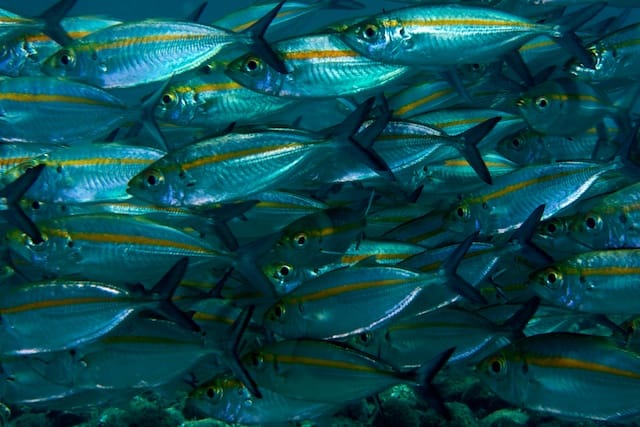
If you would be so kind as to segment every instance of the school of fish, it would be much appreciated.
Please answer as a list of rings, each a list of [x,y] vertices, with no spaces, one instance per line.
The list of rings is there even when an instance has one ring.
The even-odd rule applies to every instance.
[[[477,377],[498,398],[515,407],[563,420],[637,421],[640,414],[640,165],[637,138],[640,120],[636,103],[640,89],[640,14],[637,0],[527,0],[387,1],[380,11],[351,0],[260,2],[209,22],[199,20],[206,3],[187,16],[124,21],[102,16],[73,16],[74,0],[60,0],[35,18],[0,9],[0,225],[3,238],[0,293],[0,400],[7,408],[58,409],[80,412],[113,404],[150,389],[185,394],[184,416],[244,424],[266,424],[321,419],[397,385],[407,385],[445,420],[451,416],[433,381],[442,369]],[[349,16],[338,22],[323,20],[329,10]]]

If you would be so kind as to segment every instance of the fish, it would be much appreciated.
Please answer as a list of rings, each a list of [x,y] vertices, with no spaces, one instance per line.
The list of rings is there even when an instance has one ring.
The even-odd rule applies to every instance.
[[[48,58],[42,65],[42,71],[48,75],[78,80],[102,88],[125,88],[165,80],[175,74],[195,68],[227,46],[240,44],[254,50],[277,70],[287,72],[262,37],[264,32],[284,2],[281,2],[252,26],[237,34],[221,28],[194,23],[154,19],[132,22],[127,22],[102,29],[66,45]]]

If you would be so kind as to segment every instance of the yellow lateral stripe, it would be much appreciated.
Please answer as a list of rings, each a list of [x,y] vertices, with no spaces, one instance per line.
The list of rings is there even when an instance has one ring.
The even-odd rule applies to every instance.
[[[581,172],[584,170],[573,170],[569,171],[565,171],[541,177],[537,177],[506,186],[502,189],[487,194],[474,197],[467,200],[469,204],[489,201],[533,185],[549,181]]]
[[[145,44],[180,41],[180,42],[193,41],[197,41],[203,39],[211,38],[212,34],[197,34],[186,32],[178,34],[159,34],[131,37],[112,40],[101,42],[95,42],[97,41],[74,44],[73,47],[77,52],[84,51],[112,49],[117,49]],[[219,42],[220,46],[228,43]]]
[[[52,42],[52,40],[47,34],[42,33],[40,34],[34,34],[25,36],[25,40],[30,43],[39,42]],[[92,32],[86,31],[74,31],[66,33],[72,38],[75,39],[83,38]]]
[[[227,160],[236,159],[251,155],[259,154],[263,154],[271,152],[288,151],[297,148],[305,147],[305,144],[299,143],[290,143],[285,145],[279,145],[255,147],[247,148],[239,150],[202,157],[182,165],[182,169],[186,171],[197,167],[211,163],[215,163]]]
[[[413,255],[404,253],[399,254],[393,253],[379,253],[375,254],[371,254],[351,255],[345,255],[341,258],[341,262],[350,264],[359,262],[360,261],[371,256],[372,256],[377,260],[392,260],[396,259],[399,260],[403,260]]]
[[[84,304],[123,302],[123,298],[116,299],[113,297],[77,297],[75,298],[67,298],[56,300],[38,301],[10,307],[0,308],[0,315],[13,314],[33,310],[65,306]],[[126,298],[132,300],[132,298]]]
[[[419,99],[407,104],[400,108],[396,109],[395,114],[398,115],[403,115],[415,109],[420,106],[432,101],[440,98],[447,94],[451,94],[454,90],[451,88],[446,88]]]
[[[213,314],[201,312],[196,311],[191,319],[196,320],[210,322],[224,323],[230,325],[234,323],[235,319]]]
[[[322,359],[301,356],[266,353],[261,353],[263,360],[268,362],[275,361],[279,363],[300,364],[299,365],[341,369],[365,372],[380,372],[376,369],[369,366],[356,364],[342,361]]]
[[[295,303],[319,300],[350,292],[354,292],[374,288],[378,288],[382,287],[400,285],[421,280],[421,278],[403,278],[401,279],[389,279],[365,282],[359,282],[351,284],[336,286],[332,288],[320,290],[309,294],[297,296],[291,296],[285,297],[286,300]]]
[[[308,231],[307,234],[309,238],[318,237],[325,237],[337,234],[346,231],[348,231],[362,227],[362,222],[351,222],[350,223],[346,223],[339,226],[332,226],[326,227],[319,229],[313,229]]]
[[[447,166],[470,167],[469,163],[464,159],[451,159],[449,160],[445,160],[444,165]],[[511,167],[513,166],[506,163],[494,161],[485,161],[485,165],[488,167]]]
[[[508,27],[529,29],[541,27],[540,25],[523,21],[511,21],[495,19],[469,18],[427,18],[425,19],[416,19],[402,20],[402,22],[392,20],[388,21],[391,25],[395,24],[402,25],[405,27],[415,26],[420,27],[436,27],[457,26],[488,27]]]
[[[165,247],[176,248],[203,254],[214,254],[214,252],[198,246],[188,244],[165,239],[139,236],[109,233],[91,232],[77,232],[67,233],[61,230],[55,229],[47,229],[43,231],[47,234],[65,238],[70,237],[74,240],[83,240],[95,242],[112,243],[120,243],[138,245],[145,245]]]
[[[288,52],[281,52],[284,59],[291,60],[302,60],[313,59],[332,58],[353,57],[362,56],[354,51],[350,50],[306,50],[308,51]]]
[[[626,377],[631,378],[640,379],[640,373],[621,369],[597,363],[565,357],[550,357],[531,355],[526,354],[525,357],[527,363],[539,366],[555,368],[562,368],[577,369]]]
[[[244,87],[234,81],[229,82],[211,83],[204,83],[193,87],[194,92],[198,93],[207,92],[214,92],[222,90],[228,90],[241,89]]]
[[[52,166],[85,167],[110,164],[111,165],[147,165],[152,163],[156,160],[152,159],[130,158],[115,158],[95,157],[97,158],[79,159],[58,160],[50,159],[45,159],[42,163]]]
[[[570,266],[567,266],[561,269],[568,274],[587,276],[611,276],[640,274],[640,267],[626,267],[622,266],[618,267],[614,266],[592,267],[582,267],[578,268]]]
[[[596,97],[592,95],[572,94],[560,93],[558,94],[550,94],[546,95],[548,98],[556,100],[565,101],[571,100],[586,101],[591,101],[598,104],[602,104],[601,100]]]
[[[522,46],[519,50],[523,52],[536,49],[548,47],[556,44],[554,41],[550,40],[545,40],[534,43],[529,43]]]
[[[106,102],[100,100],[70,95],[44,94],[46,93],[39,94],[27,93],[4,92],[0,92],[0,100],[6,100],[20,102],[64,102],[91,105],[99,105],[111,107],[121,107],[124,111],[125,107],[120,105]]]

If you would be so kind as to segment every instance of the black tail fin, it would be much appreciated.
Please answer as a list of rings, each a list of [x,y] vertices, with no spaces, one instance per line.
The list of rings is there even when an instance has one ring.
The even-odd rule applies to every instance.
[[[76,3],[76,0],[60,0],[39,15],[38,18],[45,22],[45,26],[43,32],[56,42],[63,46],[70,44],[73,40],[63,28],[60,23],[62,19]]]
[[[454,136],[461,142],[458,148],[463,156],[481,179],[488,184],[492,184],[492,179],[487,167],[482,158],[477,146],[482,139],[492,130],[501,119],[501,117],[496,117],[487,120],[462,133]]]
[[[448,349],[437,355],[428,362],[422,365],[413,372],[416,376],[416,381],[418,385],[414,388],[416,395],[428,403],[442,416],[447,420],[451,420],[451,415],[444,403],[444,401],[439,391],[433,386],[432,382],[436,375],[446,364],[448,360],[455,351],[455,347]]]
[[[252,305],[245,308],[234,322],[231,328],[231,335],[228,341],[228,346],[226,350],[231,371],[244,385],[251,393],[254,397],[261,398],[262,395],[256,383],[240,360],[239,349],[242,339],[252,317],[255,306]]]
[[[155,114],[154,114],[156,105],[163,95],[171,79],[170,77],[155,91],[143,98],[141,104],[135,107],[135,114],[138,115],[137,120],[127,133],[125,138],[135,137],[143,127],[147,130],[152,137],[159,143],[161,149],[168,151],[168,147],[165,139],[155,119]]]
[[[553,258],[533,243],[532,239],[535,235],[540,221],[544,212],[545,207],[544,203],[536,208],[522,224],[512,235],[509,240],[509,242],[518,242],[521,248],[520,251],[525,258],[540,268],[553,262]]]
[[[595,68],[595,60],[583,45],[582,40],[576,35],[574,31],[581,26],[594,17],[606,6],[606,2],[602,2],[587,6],[573,13],[565,15],[555,22],[554,28],[555,32],[553,35],[557,43],[574,56],[584,65],[591,68]]]
[[[20,177],[0,190],[0,196],[6,200],[7,207],[6,216],[7,221],[29,236],[34,244],[38,244],[44,241],[40,232],[35,224],[25,213],[20,206],[19,202],[22,197],[38,178],[45,167],[45,164],[40,164],[26,170]]]
[[[440,267],[440,271],[444,272],[447,282],[447,286],[460,295],[472,302],[479,304],[486,305],[487,301],[481,293],[469,283],[456,273],[460,264],[479,232],[474,232],[463,241],[447,258]]]
[[[156,294],[160,297],[159,306],[155,309],[164,316],[181,326],[187,329],[195,331],[200,331],[199,326],[186,314],[182,311],[173,303],[172,298],[178,286],[185,274],[189,261],[187,256],[177,261],[154,286],[150,292]]]
[[[508,319],[501,324],[501,329],[505,329],[510,332],[513,340],[521,339],[525,337],[523,331],[528,323],[535,314],[540,304],[540,297],[535,296],[530,299]]]
[[[287,74],[288,72],[282,60],[265,40],[264,35],[267,29],[280,10],[285,1],[283,0],[280,3],[264,16],[248,28],[241,33],[248,35],[251,40],[249,47],[251,51],[261,58],[265,60],[265,62],[275,70],[282,74]]]

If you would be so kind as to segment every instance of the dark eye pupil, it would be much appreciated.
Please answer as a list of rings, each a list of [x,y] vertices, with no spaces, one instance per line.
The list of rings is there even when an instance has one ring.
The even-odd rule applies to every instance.
[[[274,310],[274,313],[276,317],[281,317],[282,313],[282,310],[280,306],[276,306]]]
[[[549,273],[547,277],[548,282],[551,283],[555,283],[557,279],[556,275],[553,273]]]
[[[475,70],[479,70],[480,68],[480,64],[475,63],[475,64],[472,65],[472,69]]]
[[[209,398],[213,398],[214,396],[214,392],[212,388],[208,388],[206,392],[206,393]]]
[[[31,207],[32,205],[32,208],[36,210],[40,208],[40,205],[38,201],[33,201]]]
[[[70,57],[69,56],[65,54],[60,57],[60,62],[64,65],[68,65],[70,61]]]
[[[369,26],[365,28],[365,36],[368,38],[375,36],[376,32],[374,27],[370,26]]]
[[[258,68],[258,64],[255,60],[251,60],[247,62],[246,67],[249,71],[254,71]]]
[[[283,276],[287,276],[289,273],[289,268],[286,266],[282,266],[280,270],[280,274]]]
[[[596,220],[593,217],[589,217],[586,219],[586,223],[587,227],[591,229],[595,228],[596,224]]]
[[[464,215],[464,209],[462,208],[458,208],[456,212],[459,217],[463,217]]]
[[[297,240],[297,243],[300,245],[302,245],[306,242],[306,238],[303,236],[299,236]]]
[[[153,175],[149,175],[147,178],[147,183],[150,185],[155,185],[157,182],[157,180],[155,176]]]
[[[539,107],[544,108],[548,105],[546,104],[548,104],[546,99],[543,98],[538,101],[538,103]]]
[[[554,233],[556,230],[556,226],[552,223],[550,223],[547,227],[547,229],[549,232]]]
[[[168,104],[171,103],[172,99],[173,98],[169,95],[167,94],[162,97],[162,101],[164,104]]]
[[[499,373],[501,370],[501,365],[499,361],[493,361],[491,364],[491,368],[494,373]]]
[[[364,333],[363,332],[360,336],[360,340],[365,343],[369,341],[368,336],[368,334]]]
[[[513,139],[512,141],[512,145],[517,148],[520,146],[520,142],[519,139]]]

